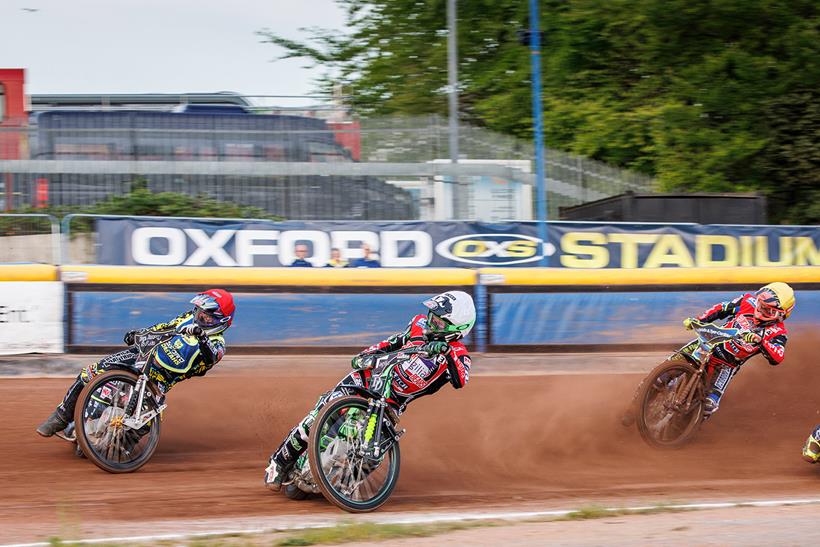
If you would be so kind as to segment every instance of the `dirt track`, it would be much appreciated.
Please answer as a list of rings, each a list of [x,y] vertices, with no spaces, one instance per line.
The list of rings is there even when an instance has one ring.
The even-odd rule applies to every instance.
[[[774,369],[758,358],[746,365],[731,387],[719,414],[703,428],[697,441],[679,452],[657,452],[642,444],[635,431],[621,428],[618,416],[640,377],[630,374],[514,376],[475,376],[466,389],[458,392],[448,389],[415,403],[404,417],[403,468],[397,492],[383,510],[396,511],[500,507],[573,506],[595,502],[622,505],[633,502],[766,498],[785,496],[820,497],[820,470],[803,463],[798,455],[803,441],[820,417],[820,365],[808,338],[791,340],[786,364]],[[275,369],[226,368],[179,386],[170,394],[161,444],[154,458],[140,473],[113,476],[74,456],[66,442],[38,437],[32,430],[53,407],[67,385],[67,379],[3,379],[0,388],[0,542],[44,540],[51,536],[113,536],[128,533],[151,534],[156,527],[137,527],[127,514],[136,511],[152,522],[183,520],[337,512],[321,499],[293,502],[264,490],[260,477],[268,455],[291,425],[307,411],[321,391],[333,386],[339,375],[280,375]]]

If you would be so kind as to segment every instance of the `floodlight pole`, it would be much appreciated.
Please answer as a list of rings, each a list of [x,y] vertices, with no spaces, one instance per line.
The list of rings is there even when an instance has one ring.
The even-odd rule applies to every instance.
[[[449,147],[451,163],[458,163],[459,152],[458,125],[458,85],[457,62],[456,11],[456,0],[447,0],[447,14],[448,36],[447,44],[448,48],[448,87],[449,91],[448,95],[449,109]]]
[[[542,257],[540,262],[541,266],[549,266],[549,260],[547,254],[548,243],[547,234],[547,199],[544,168],[545,163],[544,148],[541,91],[541,59],[538,0],[529,0],[530,18],[529,38],[531,65],[532,103],[535,143],[536,193],[537,216],[539,237],[542,242]]]

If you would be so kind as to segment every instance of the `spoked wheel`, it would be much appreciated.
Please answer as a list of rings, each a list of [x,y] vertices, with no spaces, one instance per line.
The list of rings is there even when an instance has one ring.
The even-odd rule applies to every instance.
[[[702,382],[696,381],[693,387],[694,393],[689,397],[685,396],[684,391],[692,376],[698,372],[690,363],[668,361],[655,368],[645,380],[639,391],[637,401],[639,405],[637,419],[640,435],[650,445],[657,448],[679,448],[691,440],[702,422],[704,391]]]
[[[160,420],[158,415],[139,430],[127,428],[123,423],[125,416],[125,408],[137,383],[138,378],[136,374],[125,371],[109,371],[95,378],[85,386],[80,395],[75,410],[76,439],[85,456],[101,469],[113,473],[123,473],[132,472],[143,466],[152,456],[158,444],[160,433]],[[142,413],[153,411],[157,408],[154,398],[149,395],[147,387],[142,406]]]
[[[368,418],[367,413],[368,401],[355,395],[338,399],[326,405],[318,416],[311,429],[309,443],[309,462],[312,475],[325,497],[332,503],[349,512],[367,512],[376,509],[387,501],[398,480],[400,464],[400,452],[398,442],[394,442],[378,459],[369,459],[359,453],[363,443]]]

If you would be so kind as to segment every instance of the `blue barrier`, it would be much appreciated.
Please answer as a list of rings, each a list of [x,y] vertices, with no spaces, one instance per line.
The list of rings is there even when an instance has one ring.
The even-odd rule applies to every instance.
[[[680,326],[683,318],[696,315],[716,303],[736,297],[740,293],[731,291],[683,291],[679,292],[591,292],[539,293],[492,293],[490,303],[490,344],[494,346],[519,345],[655,344],[679,344],[692,337]],[[786,325],[792,328],[820,324],[820,291],[798,291],[795,312]]]
[[[430,293],[389,294],[272,293],[268,294],[235,292],[237,316],[227,338],[229,345],[268,347],[366,347],[403,330],[414,315],[427,312],[421,303]],[[121,344],[123,333],[128,330],[147,326],[170,319],[190,308],[191,293],[125,292],[79,291],[72,294],[71,319],[72,330],[70,344],[78,346],[112,346]]]

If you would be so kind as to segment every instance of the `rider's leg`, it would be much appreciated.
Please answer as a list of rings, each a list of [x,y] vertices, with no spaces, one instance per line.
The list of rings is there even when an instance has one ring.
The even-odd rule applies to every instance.
[[[314,408],[293,428],[279,447],[270,457],[268,466],[265,471],[264,481],[266,486],[274,490],[278,491],[290,470],[299,458],[306,451],[311,427],[322,408],[329,402],[339,397],[354,393],[344,386],[352,384],[363,385],[361,374],[354,372],[347,376],[331,391],[327,392],[320,396]]]
[[[728,386],[731,380],[738,371],[740,367],[731,367],[719,364],[715,366],[715,372],[713,376],[712,383],[707,393],[704,406],[704,412],[707,417],[711,415],[718,410],[720,401]]]
[[[81,392],[85,385],[98,375],[113,368],[127,368],[134,365],[137,354],[136,349],[131,348],[106,357],[94,363],[83,369],[69,388],[62,401],[55,410],[36,430],[41,436],[49,437],[65,429],[73,420],[75,406]]]

